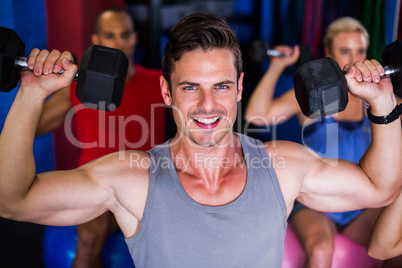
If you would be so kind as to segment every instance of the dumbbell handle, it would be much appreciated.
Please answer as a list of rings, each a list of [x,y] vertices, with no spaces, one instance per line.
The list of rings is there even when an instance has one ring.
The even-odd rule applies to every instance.
[[[384,70],[385,74],[382,76],[380,77],[382,78],[387,77],[391,77],[396,74],[399,70],[394,68],[393,66],[384,66]]]
[[[291,56],[291,53],[284,53],[276,50],[268,49],[266,52],[268,56],[273,57],[286,57]]]
[[[394,68],[392,67],[394,66],[383,66],[384,70],[384,75],[379,77],[381,78],[380,79],[384,78],[391,77],[396,74],[399,70]]]
[[[16,58],[14,63],[16,67],[20,70],[31,70],[28,67],[27,61],[27,57],[16,57]],[[74,79],[75,80],[79,79],[78,78],[78,73],[76,73]],[[64,72],[64,70],[62,70],[61,69],[60,74]]]

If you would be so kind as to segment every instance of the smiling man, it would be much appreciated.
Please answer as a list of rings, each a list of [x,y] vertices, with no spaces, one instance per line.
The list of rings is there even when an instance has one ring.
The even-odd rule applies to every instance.
[[[51,225],[68,225],[86,222],[107,211],[112,211],[125,237],[136,267],[280,267],[282,263],[286,221],[296,199],[317,210],[334,212],[369,207],[381,207],[394,200],[401,186],[401,131],[399,118],[388,125],[373,125],[373,141],[359,165],[344,161],[321,159],[299,144],[279,141],[264,144],[244,135],[233,133],[232,128],[237,112],[237,104],[241,99],[243,75],[240,49],[235,35],[223,19],[211,13],[195,13],[182,19],[170,32],[162,61],[163,75],[160,79],[161,90],[165,103],[173,107],[177,133],[173,139],[147,152],[126,150],[124,160],[118,152],[93,161],[74,170],[35,174],[35,164],[32,155],[32,142],[44,101],[49,94],[70,84],[78,67],[70,62],[72,57],[70,53],[31,51],[28,65],[39,72],[23,72],[21,86],[0,138],[0,153],[5,156],[0,159],[0,215],[11,219]],[[348,85],[353,94],[365,99],[371,106],[371,112],[377,116],[389,114],[397,105],[390,80],[378,80],[385,70],[375,60],[356,63],[346,68]],[[42,75],[43,67],[53,69],[55,73]],[[65,70],[63,74],[56,74],[61,67]]]
[[[172,90],[170,90],[168,82],[163,78],[161,82],[162,93],[166,104],[174,106],[174,115],[175,121],[180,130],[177,134],[182,133],[191,140],[192,143],[205,147],[209,147],[222,142],[222,139],[226,138],[224,142],[228,141],[230,130],[236,117],[237,109],[237,102],[241,100],[243,73],[239,79],[237,72],[234,68],[236,59],[232,52],[227,49],[217,49],[209,51],[205,51],[201,49],[184,54],[175,66],[175,70],[171,75],[171,84]],[[215,60],[212,63],[211,58]]]

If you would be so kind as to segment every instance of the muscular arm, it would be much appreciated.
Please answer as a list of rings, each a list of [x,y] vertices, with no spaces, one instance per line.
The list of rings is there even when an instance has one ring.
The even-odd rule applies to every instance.
[[[358,165],[350,162],[341,160],[320,158],[302,146],[294,144],[283,146],[283,158],[287,159],[289,169],[277,170],[287,204],[291,205],[295,197],[307,206],[320,211],[331,212],[338,212],[366,208],[380,207],[390,204],[399,192],[402,182],[400,176],[402,169],[401,163],[402,157],[401,123],[400,118],[388,125],[380,125],[372,124],[372,142]],[[389,79],[383,79],[379,83],[367,82],[362,82],[357,78],[361,72],[364,80],[369,76],[378,75],[378,71],[372,70],[367,74],[367,66],[362,66],[357,63],[361,71],[356,73],[356,66],[347,73],[348,87],[354,95],[364,99],[371,105],[372,113],[379,116],[388,114],[394,109],[396,102],[391,83]],[[373,64],[367,63],[369,68],[373,68]],[[277,155],[281,153],[278,149]]]
[[[129,237],[135,234],[145,203],[148,184],[148,167],[132,168],[129,161],[129,155],[125,155],[125,161],[120,159],[119,153],[106,156],[74,170],[51,172],[36,174],[33,153],[33,142],[45,99],[56,90],[68,86],[71,82],[77,70],[77,66],[60,60],[64,57],[56,53],[48,56],[41,54],[37,57],[31,57],[36,59],[35,64],[52,69],[54,65],[59,64],[65,70],[63,74],[54,74],[42,75],[42,69],[39,76],[29,72],[21,73],[21,85],[14,102],[10,110],[0,137],[0,202],[0,216],[20,221],[25,221],[51,225],[74,225],[88,221],[100,215],[108,210],[112,211],[125,235]],[[145,162],[149,157],[146,153],[138,152],[129,152],[138,154],[140,159],[145,158]],[[50,61],[51,67],[47,66]]]
[[[47,58],[51,59],[59,56],[54,54],[50,55],[44,52],[40,55],[38,50],[33,50],[27,64],[35,64],[35,74],[27,71],[21,73],[21,85],[8,115],[0,137],[0,151],[2,156],[0,160],[0,201],[1,207],[6,209],[11,207],[23,200],[30,188],[35,177],[35,164],[33,154],[33,142],[45,99],[55,91],[70,84],[72,80],[72,73],[77,70],[76,66],[68,62],[66,58],[58,61],[58,71],[63,67],[66,71],[61,75],[52,74],[42,75],[43,69],[53,69],[54,63],[50,66],[45,67],[44,63]],[[36,54],[38,59],[35,62],[33,59]]]
[[[37,136],[43,134],[53,131],[61,127],[65,119],[66,115],[71,108],[71,103],[69,94],[70,87],[67,87],[53,94],[50,98],[45,104],[43,110],[38,126],[36,134]]]
[[[368,254],[372,257],[378,259],[389,259],[398,256],[402,254],[402,194],[400,194],[398,198],[389,206],[383,209],[375,225],[373,230],[368,248]]]
[[[126,160],[120,159],[119,152],[102,157],[74,170],[51,172],[37,174],[28,190],[20,199],[7,206],[7,210],[1,216],[19,221],[24,221],[56,226],[75,225],[87,222],[99,216],[107,211],[112,211],[121,229],[126,237],[135,235],[145,207],[148,187],[148,168],[143,166],[139,168],[135,166],[130,166],[130,154],[138,154],[142,164],[147,165],[150,156],[145,152],[128,151],[123,154]]]
[[[300,54],[298,46],[291,57],[275,58],[271,58],[271,64],[254,90],[247,105],[245,115],[245,119],[256,125],[262,125],[260,126],[282,123],[286,121],[296,114],[301,113],[295,97],[294,90],[290,90],[275,100],[273,98],[275,88],[279,78],[285,68],[290,65],[296,62]],[[291,48],[287,47],[279,47],[275,48],[284,52],[292,52]]]

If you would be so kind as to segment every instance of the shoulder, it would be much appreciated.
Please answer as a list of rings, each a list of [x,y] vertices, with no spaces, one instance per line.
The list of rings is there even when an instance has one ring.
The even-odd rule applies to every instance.
[[[288,141],[270,141],[265,143],[264,143],[267,153],[275,169],[285,168],[289,171],[292,171],[298,168],[298,166],[302,163],[304,159],[309,158],[307,151],[308,149],[302,145],[294,142]]]
[[[136,181],[149,178],[149,171],[150,167],[151,159],[150,155],[146,152],[133,150],[129,150],[125,151],[121,151],[109,154],[92,161],[85,165],[85,169],[89,172],[92,173],[92,177],[97,178],[98,181],[104,179],[108,181],[112,179],[116,182],[121,182],[127,179],[131,181]]]
[[[296,158],[309,152],[308,148],[298,143],[290,141],[280,140],[275,140],[273,141],[265,142],[264,144],[268,154],[272,154]]]
[[[146,152],[130,150],[112,153],[88,163],[85,168],[89,174],[91,178],[101,185],[112,190],[119,201],[120,202],[126,202],[128,201],[136,203],[140,202],[145,204],[146,196],[148,191],[149,179],[149,174],[151,159],[150,155]]]
[[[320,156],[314,151],[306,146],[295,142],[289,141],[269,141],[264,144],[268,154],[272,160],[282,159],[286,162],[286,166],[289,171],[296,172],[301,175],[306,175],[304,174],[309,173],[315,168],[321,168],[319,167],[326,164],[328,159],[324,158]]]
[[[292,203],[299,193],[303,185],[304,180],[310,173],[319,168],[323,162],[321,157],[320,157],[314,152],[301,144],[289,141],[272,141],[264,143],[266,150],[279,181],[279,182],[286,201]]]
[[[132,236],[137,230],[137,224],[141,221],[145,207],[148,193],[149,183],[149,174],[151,158],[149,154],[145,152],[131,150],[133,151],[123,151],[112,153],[90,162],[82,167],[87,172],[89,176],[95,183],[110,192],[113,197],[109,209],[115,216],[117,221],[125,236]]]
[[[299,166],[301,165],[305,165],[307,162],[316,160],[320,158],[315,152],[308,148],[298,143],[290,141],[280,140],[269,141],[263,143],[256,139],[245,136],[244,141],[246,141],[248,146],[254,147],[266,152],[272,164],[274,169],[286,168],[286,170],[291,171],[297,170],[300,171]]]

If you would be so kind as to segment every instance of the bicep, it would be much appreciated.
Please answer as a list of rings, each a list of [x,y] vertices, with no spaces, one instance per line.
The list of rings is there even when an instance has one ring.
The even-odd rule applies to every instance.
[[[95,160],[75,170],[42,173],[38,175],[22,204],[17,206],[20,211],[16,211],[16,214],[21,214],[17,220],[33,222],[48,225],[74,225],[87,222],[99,216],[107,211],[112,211],[121,229],[127,237],[132,236],[137,229],[136,225],[142,218],[145,207],[148,190],[150,157],[147,153],[136,151],[125,151],[110,154]]]
[[[109,188],[104,186],[91,176],[86,168],[80,168],[73,170],[65,171],[49,172],[37,175],[26,197],[19,206],[22,211],[21,215],[22,219],[17,220],[31,221],[36,223],[50,225],[74,225],[88,221],[100,215],[108,210],[108,204],[112,198],[112,192]]]
[[[311,208],[319,211],[330,212],[336,212],[349,211],[363,208],[380,207],[384,205],[389,197],[385,197],[375,186],[370,179],[358,165],[348,161],[335,159],[321,158],[313,151],[299,144],[288,142],[278,141],[270,143],[275,145],[268,149],[270,154],[276,158],[270,162],[282,163],[283,169],[278,165],[274,166],[277,174],[287,206],[291,206],[296,199]]]
[[[349,211],[358,209],[380,207],[385,203],[387,198],[378,190],[368,176],[364,172],[359,165],[345,160],[322,158],[315,156],[316,159],[312,159],[309,165],[309,169],[303,180],[303,184],[301,190],[298,200],[307,206],[320,211],[329,212],[338,212]]]

